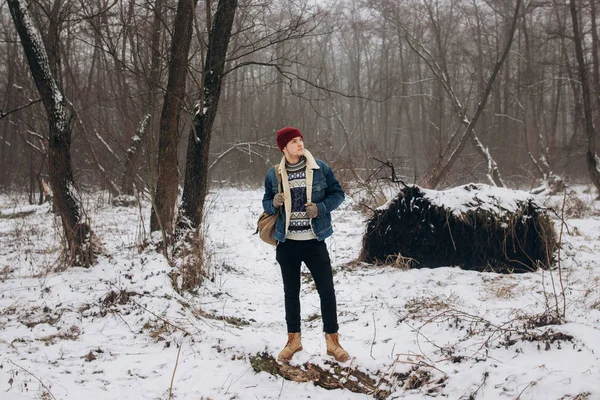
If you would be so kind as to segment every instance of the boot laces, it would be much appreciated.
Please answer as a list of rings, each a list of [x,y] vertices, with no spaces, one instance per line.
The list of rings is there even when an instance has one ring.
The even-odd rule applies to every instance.
[[[333,344],[341,348],[341,346],[339,342],[339,338],[338,334],[331,334],[330,337]]]
[[[292,333],[288,333],[288,339],[285,347],[287,347],[291,348],[291,345],[294,340],[294,334]]]
[[[333,340],[334,344],[335,344],[339,347],[340,347],[339,340],[339,338],[336,334],[333,338]]]

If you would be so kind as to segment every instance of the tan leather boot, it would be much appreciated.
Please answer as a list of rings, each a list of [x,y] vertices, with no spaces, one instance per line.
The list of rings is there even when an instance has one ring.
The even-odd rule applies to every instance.
[[[283,362],[288,362],[292,357],[295,353],[302,350],[301,335],[300,331],[293,333],[288,333],[288,340],[285,346],[278,356],[278,361]]]
[[[326,341],[327,347],[327,354],[332,356],[339,362],[346,362],[349,358],[349,353],[340,346],[339,340],[339,336],[338,332],[333,334],[325,334]]]

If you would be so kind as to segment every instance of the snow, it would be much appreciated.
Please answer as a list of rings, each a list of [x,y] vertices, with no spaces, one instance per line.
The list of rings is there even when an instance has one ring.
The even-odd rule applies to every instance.
[[[151,115],[150,113],[145,113],[138,126],[137,132],[140,133],[141,131],[141,133],[145,132],[149,121],[150,121]],[[140,136],[136,133],[132,139],[132,141],[137,141],[141,140]]]
[[[469,184],[441,191],[423,189],[427,197],[431,199],[433,204],[451,209],[454,214],[459,214],[465,212],[469,209],[476,207],[486,211],[493,211],[500,215],[506,212],[515,212],[521,206],[529,201],[534,200],[534,196],[524,191],[498,187],[482,184]]]
[[[466,185],[456,187],[445,190],[439,190],[419,189],[424,193],[424,197],[430,200],[432,204],[446,209],[456,215],[459,215],[469,210],[476,209],[493,212],[501,216],[508,212],[514,212],[529,201],[536,201],[536,197],[526,191],[497,187],[484,184],[477,184],[471,183]],[[394,198],[378,208],[380,210],[388,208]]]
[[[145,232],[139,218],[149,221],[148,203],[141,209],[109,206],[105,193],[84,198],[93,228],[112,255],[91,268],[71,268],[62,272],[52,272],[60,252],[60,225],[47,206],[26,206],[26,197],[0,195],[0,210],[4,215],[26,210],[34,213],[20,218],[0,219],[0,400],[40,399],[49,390],[56,399],[168,399],[172,381],[172,394],[174,399],[369,399],[374,397],[342,390],[325,390],[310,383],[296,383],[262,372],[255,374],[248,358],[264,350],[276,356],[286,340],[282,283],[273,248],[252,235],[261,207],[261,190],[222,189],[211,191],[206,225],[208,253],[208,278],[196,294],[176,292],[171,284],[172,267],[151,247],[137,250]],[[366,218],[349,199],[333,214],[335,235],[327,241],[334,267],[341,342],[354,358],[343,365],[386,378],[392,385],[390,399],[421,399],[428,396],[452,399],[468,398],[473,392],[476,399],[562,399],[588,393],[587,399],[600,399],[600,270],[600,207],[587,198],[587,213],[581,218],[567,220],[560,259],[566,302],[566,324],[525,328],[532,317],[563,306],[561,295],[555,296],[552,281],[560,291],[558,271],[508,275],[466,271],[450,267],[414,271],[356,263]],[[326,355],[319,314],[319,298],[310,279],[305,278],[302,287],[303,349],[291,360],[294,365],[310,362],[323,366],[332,359]],[[479,199],[494,199],[506,210],[527,196],[522,192],[488,188],[474,192]],[[405,390],[393,373],[406,373],[416,366],[433,376],[425,387]],[[464,186],[441,192],[427,191],[428,196],[459,211],[464,205]],[[573,336],[573,341],[524,341],[524,334],[539,335],[549,331]],[[246,323],[236,326],[220,317],[235,317]],[[562,196],[546,200],[548,205],[561,205]]]

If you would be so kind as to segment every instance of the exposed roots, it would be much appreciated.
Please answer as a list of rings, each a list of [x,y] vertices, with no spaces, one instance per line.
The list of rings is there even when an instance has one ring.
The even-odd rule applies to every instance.
[[[546,269],[552,265],[557,243],[553,223],[545,209],[531,200],[525,201],[517,200],[518,208],[514,212],[502,209],[492,200],[482,200],[478,194],[484,186],[471,184],[463,187],[465,192],[461,194],[468,202],[466,210],[459,214],[451,208],[436,204],[417,186],[403,188],[398,195],[386,208],[378,209],[368,223],[359,260],[370,263],[391,263],[406,268],[431,268],[453,265],[467,269],[505,273],[534,271],[540,267]]]

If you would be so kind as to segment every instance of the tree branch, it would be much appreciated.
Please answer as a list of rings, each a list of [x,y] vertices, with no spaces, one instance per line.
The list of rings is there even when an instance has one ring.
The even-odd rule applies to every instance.
[[[38,99],[30,101],[29,103],[23,105],[16,108],[15,109],[4,112],[4,111],[0,109],[0,119],[2,119],[13,113],[21,110],[28,107],[41,101],[41,98],[38,98]]]

